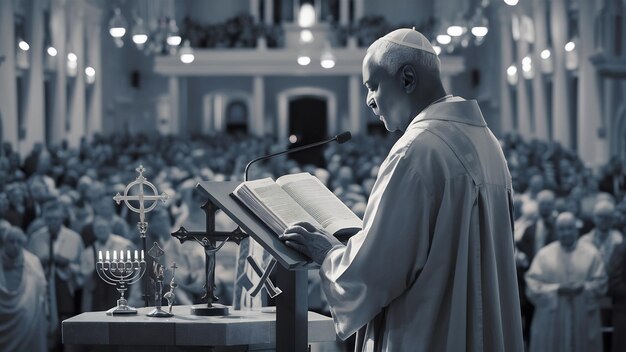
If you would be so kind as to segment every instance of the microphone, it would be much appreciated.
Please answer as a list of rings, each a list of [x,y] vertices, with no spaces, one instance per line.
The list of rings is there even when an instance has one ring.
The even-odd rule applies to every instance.
[[[248,180],[248,170],[251,165],[256,162],[274,157],[280,155],[294,152],[298,152],[307,149],[316,147],[330,143],[336,140],[338,144],[343,144],[351,139],[351,133],[348,131],[344,131],[346,132],[341,133],[330,139],[323,141],[318,142],[279,152],[256,158],[251,161],[246,165],[244,173],[244,182]]]

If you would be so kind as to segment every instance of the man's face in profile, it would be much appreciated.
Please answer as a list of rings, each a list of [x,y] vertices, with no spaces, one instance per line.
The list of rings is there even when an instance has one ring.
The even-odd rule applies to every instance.
[[[389,74],[386,70],[375,63],[370,54],[367,54],[364,60],[362,69],[363,77],[363,82],[367,89],[366,103],[380,119],[384,124],[386,129],[391,132],[405,128],[404,124],[406,119],[403,102],[400,98],[406,94],[402,89],[401,80]]]

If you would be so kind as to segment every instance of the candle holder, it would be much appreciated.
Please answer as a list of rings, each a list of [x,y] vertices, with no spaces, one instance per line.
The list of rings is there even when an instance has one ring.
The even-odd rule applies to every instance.
[[[109,251],[105,251],[105,258],[103,261],[103,252],[99,250],[99,256],[96,265],[96,271],[101,279],[108,284],[114,285],[120,294],[120,299],[117,300],[117,305],[106,312],[107,315],[124,315],[137,314],[137,309],[130,306],[125,298],[125,292],[129,286],[139,281],[144,274],[146,269],[146,264],[143,249],[141,252],[141,257],[139,258],[137,249],[134,253],[134,260],[132,259],[130,250],[126,250],[126,260],[124,257],[124,251],[120,249],[118,258],[118,251],[112,251],[112,259]]]

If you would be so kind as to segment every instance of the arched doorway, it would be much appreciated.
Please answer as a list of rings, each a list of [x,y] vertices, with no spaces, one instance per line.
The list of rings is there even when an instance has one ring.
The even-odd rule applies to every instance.
[[[248,131],[248,106],[244,100],[236,99],[229,102],[226,108],[226,133],[234,135],[246,135]]]
[[[327,102],[324,98],[312,96],[303,96],[292,99],[289,103],[289,133],[291,142],[289,149],[323,140],[327,137]],[[291,154],[289,156],[301,165],[312,164],[320,167],[324,167],[325,163],[323,155],[323,148],[315,148]]]

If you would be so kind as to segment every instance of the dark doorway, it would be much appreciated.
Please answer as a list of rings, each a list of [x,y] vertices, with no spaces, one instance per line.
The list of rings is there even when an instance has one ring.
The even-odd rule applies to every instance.
[[[296,142],[290,144],[290,149],[300,146],[324,140],[327,136],[327,103],[325,99],[312,97],[303,97],[292,100],[289,104],[289,135],[296,137]],[[297,161],[300,165],[311,164],[321,167],[325,167],[325,161],[323,155],[323,147],[319,147],[304,151],[290,154],[290,158]]]
[[[244,101],[239,100],[235,100],[228,104],[226,111],[226,130],[228,134],[237,135],[246,135],[248,131],[248,110],[247,106]]]

